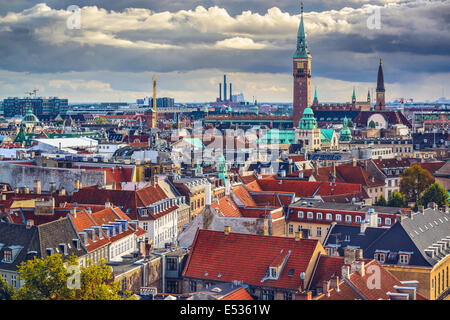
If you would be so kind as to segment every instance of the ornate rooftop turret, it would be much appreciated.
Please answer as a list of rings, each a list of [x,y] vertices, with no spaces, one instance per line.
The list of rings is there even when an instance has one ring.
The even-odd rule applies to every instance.
[[[297,48],[294,54],[293,58],[305,58],[310,57],[310,53],[308,48],[305,30],[304,28],[303,15],[303,3],[301,3],[301,19],[298,31],[297,38]]]

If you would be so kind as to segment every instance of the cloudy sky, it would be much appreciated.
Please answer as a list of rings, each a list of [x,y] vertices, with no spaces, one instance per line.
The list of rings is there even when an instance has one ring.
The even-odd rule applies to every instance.
[[[296,44],[296,37],[299,21],[299,2],[294,0],[51,0],[44,2],[31,0],[0,0],[0,97],[19,96],[37,87],[42,95],[68,97],[70,102],[131,101],[151,94],[151,79],[154,73],[158,76],[159,96],[173,96],[178,102],[213,101],[218,95],[218,84],[226,73],[235,93],[243,92],[247,100],[292,102],[292,57]],[[450,0],[304,0],[305,22],[312,59],[312,85],[317,88],[320,101],[348,102],[354,86],[359,99],[365,99],[368,89],[374,90],[379,59],[383,59],[388,100],[404,97],[422,101],[437,99],[443,95],[450,96]],[[76,15],[66,9],[72,4],[80,8],[80,28],[68,28],[77,24]],[[380,18],[379,28],[373,28],[378,11]]]

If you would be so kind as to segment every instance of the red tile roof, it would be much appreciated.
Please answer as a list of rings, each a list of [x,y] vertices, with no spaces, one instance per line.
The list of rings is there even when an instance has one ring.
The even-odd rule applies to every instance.
[[[239,280],[246,284],[253,285],[285,288],[297,290],[304,285],[299,273],[305,272],[311,264],[316,250],[323,250],[318,240],[304,239],[297,241],[293,238],[234,233],[226,234],[222,232],[198,229],[182,276],[210,280],[228,282]],[[267,279],[261,282],[265,277],[269,266],[282,251],[290,253],[278,279]]]
[[[277,180],[269,178],[267,179],[259,179],[246,186],[249,191],[270,191],[291,192],[295,192],[296,197],[311,197],[315,195],[325,196],[332,195],[359,193],[362,191],[361,185],[352,183],[332,183],[331,186],[329,182],[314,182],[298,180]]]
[[[238,208],[230,196],[224,196],[217,201],[219,202],[215,202],[211,204],[211,207],[215,209],[219,216],[230,217],[242,217],[242,215]]]
[[[240,288],[222,297],[220,300],[254,300],[248,292],[243,288]]]

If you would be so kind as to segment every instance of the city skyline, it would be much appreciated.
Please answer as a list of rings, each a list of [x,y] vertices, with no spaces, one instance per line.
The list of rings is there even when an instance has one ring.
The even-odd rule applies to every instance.
[[[71,3],[63,1],[40,3],[36,1],[16,1],[12,4],[2,5],[0,12],[0,38],[3,44],[0,65],[0,94],[4,96],[22,96],[34,87],[44,96],[68,97],[70,102],[131,101],[151,95],[151,78],[154,73],[159,77],[158,96],[172,96],[176,101],[203,102],[214,101],[218,95],[217,88],[225,72],[233,86],[233,93],[244,93],[246,100],[255,99],[266,102],[292,102],[292,77],[291,62],[300,15],[299,3],[292,1],[261,1],[248,3],[215,1],[173,1],[170,5],[147,1],[123,1],[113,4],[103,1],[84,1],[81,10],[81,29],[67,29],[67,20],[71,15],[66,9]],[[316,3],[305,2],[305,26],[312,57],[312,87],[317,89],[320,102],[350,102],[352,90],[355,86],[358,99],[363,99],[375,87],[379,57],[383,58],[386,88],[386,102],[402,97],[418,101],[435,100],[447,93],[450,76],[449,35],[444,26],[449,24],[444,12],[450,1],[332,1],[323,0]],[[370,29],[367,25],[371,8],[385,4],[380,11],[381,22],[380,29]]]

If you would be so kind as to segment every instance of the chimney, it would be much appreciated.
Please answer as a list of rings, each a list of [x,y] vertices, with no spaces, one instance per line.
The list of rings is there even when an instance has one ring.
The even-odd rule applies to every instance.
[[[303,237],[303,236],[302,232],[296,232],[295,235],[295,239],[296,241],[300,241]]]
[[[348,265],[343,265],[341,269],[341,274],[342,278],[346,278],[348,279],[350,275],[350,266]]]
[[[111,207],[111,203],[109,201],[105,202],[105,206],[104,204],[105,208],[110,208]]]
[[[77,209],[78,208],[74,207],[69,209],[71,210],[69,211],[70,215],[72,215],[75,219],[77,216]]]
[[[206,206],[210,206],[211,204],[211,185],[208,180],[205,186],[205,204]]]
[[[348,247],[344,248],[344,264],[350,264],[356,260],[359,255],[360,254],[356,251],[359,249],[351,248],[346,248]]]
[[[424,214],[425,212],[424,208],[425,210],[424,206],[420,205],[422,206],[418,206],[418,212]]]
[[[316,175],[317,177],[318,173],[318,160],[314,160],[314,175]]]
[[[225,226],[224,234],[226,235],[230,235],[229,234],[231,231],[231,226]]]
[[[338,293],[340,291],[339,288],[339,276],[333,276],[330,280],[330,287],[331,289],[335,289]]]
[[[81,189],[81,185],[80,180],[76,179],[78,180],[75,180],[75,189],[77,190]]]
[[[59,195],[62,196],[66,195],[66,191],[65,188],[62,188],[61,190],[60,188]]]
[[[336,161],[334,161],[336,160],[332,161],[332,174],[335,178],[336,176]]]
[[[152,186],[155,187],[157,186],[159,179],[158,181],[158,176],[154,175],[152,177]]]
[[[355,167],[357,166],[357,160],[354,156],[352,159],[352,166]]]
[[[327,294],[330,289],[330,281],[328,281],[324,280],[322,284],[322,290],[324,294]]]
[[[365,266],[364,261],[358,260],[360,261],[355,261],[351,263],[351,272],[357,272],[362,276],[360,277],[364,277],[365,273]]]
[[[41,181],[39,180],[34,180],[34,193],[37,194],[41,194]]]
[[[225,195],[228,196],[230,195],[231,191],[231,183],[229,179],[226,179],[225,182]]]

